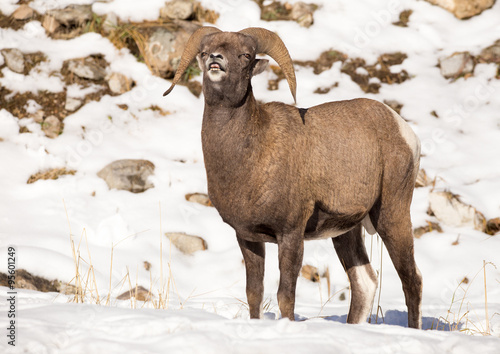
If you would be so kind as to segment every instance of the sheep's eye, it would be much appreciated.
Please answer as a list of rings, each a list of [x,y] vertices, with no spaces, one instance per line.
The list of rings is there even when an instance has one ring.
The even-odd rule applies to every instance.
[[[247,59],[250,60],[251,59],[251,55],[247,53],[241,55],[243,56]]]
[[[203,58],[207,56],[209,54],[205,52],[202,52],[201,54],[201,58]]]

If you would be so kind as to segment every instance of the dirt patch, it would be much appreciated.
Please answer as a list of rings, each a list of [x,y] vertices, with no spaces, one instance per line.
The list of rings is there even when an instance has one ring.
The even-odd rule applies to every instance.
[[[439,224],[435,222],[427,221],[427,225],[414,229],[413,233],[415,238],[419,238],[426,233],[433,232],[431,231],[436,231],[440,233],[444,232],[443,231]]]
[[[485,232],[490,235],[496,235],[500,233],[500,217],[496,217],[498,218],[495,218],[488,220],[486,226],[486,230]]]
[[[378,58],[376,63],[372,65],[367,65],[364,59],[358,58],[349,59],[346,61],[341,69],[342,72],[350,76],[353,81],[356,82],[365,93],[378,93],[382,83],[391,84],[399,84],[409,79],[410,77],[406,70],[402,70],[399,72],[392,72],[390,67],[394,65],[400,65],[407,57],[407,55],[403,53],[398,52],[394,53],[383,54]]]
[[[29,75],[30,71],[40,63],[46,61],[47,59],[46,55],[44,53],[40,52],[34,52],[36,53],[32,53],[24,54],[24,63],[25,67],[24,71],[24,75]]]
[[[63,167],[64,168],[57,168],[45,171],[38,172],[34,174],[28,179],[27,184],[31,184],[41,179],[44,180],[55,180],[64,175],[73,175],[77,172],[74,170],[67,170],[67,169]]]
[[[33,275],[25,270],[24,269],[20,269],[15,271],[15,288],[19,289],[23,289],[34,290],[44,292],[59,292],[60,286],[60,282],[56,280],[51,281],[41,277]],[[8,286],[8,279],[7,274],[0,272],[0,286]]]
[[[28,117],[29,115],[26,111],[27,104],[29,100],[33,100],[38,103],[46,116],[54,115],[61,120],[68,114],[64,109],[64,106],[66,98],[66,92],[60,92],[56,93],[45,91],[40,91],[36,94],[31,92],[11,94],[13,93],[11,91],[1,86],[0,91],[0,106],[10,112],[11,114],[20,119]]]
[[[294,65],[313,68],[314,74],[319,74],[331,68],[335,62],[340,61],[343,63],[348,59],[348,56],[342,52],[331,49],[320,54],[319,58],[314,61],[294,61]]]
[[[393,25],[399,26],[402,27],[408,27],[408,22],[409,24],[410,17],[413,12],[413,10],[409,9],[401,12],[399,16],[399,21],[393,23]]]

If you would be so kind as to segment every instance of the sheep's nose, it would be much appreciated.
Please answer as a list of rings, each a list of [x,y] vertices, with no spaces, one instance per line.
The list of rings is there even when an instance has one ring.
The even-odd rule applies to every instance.
[[[215,58],[219,59],[223,59],[223,56],[221,54],[217,53],[212,53],[211,55],[210,53],[210,58],[215,59]]]

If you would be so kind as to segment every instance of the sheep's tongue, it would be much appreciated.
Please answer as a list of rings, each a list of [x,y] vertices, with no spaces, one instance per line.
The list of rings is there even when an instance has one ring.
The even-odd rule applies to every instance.
[[[220,70],[221,68],[219,64],[217,63],[214,63],[210,64],[210,69],[218,69]]]

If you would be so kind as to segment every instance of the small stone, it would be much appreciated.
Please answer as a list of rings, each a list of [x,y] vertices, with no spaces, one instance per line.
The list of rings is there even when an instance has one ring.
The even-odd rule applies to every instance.
[[[183,253],[186,254],[192,254],[195,252],[205,250],[207,249],[207,245],[204,239],[200,237],[196,236],[189,235],[182,233],[171,232],[165,234],[169,239],[171,243]]]
[[[188,0],[174,0],[166,3],[164,7],[160,9],[160,17],[165,18],[185,20],[191,17],[193,14],[194,9],[193,2]]]
[[[51,34],[55,32],[60,26],[60,23],[52,16],[45,15],[42,25],[49,34]]]
[[[495,0],[425,0],[435,5],[437,5],[447,10],[455,15],[459,19],[464,19],[472,17],[481,13],[485,10],[491,7],[495,2]]]
[[[16,20],[26,20],[32,18],[34,14],[34,12],[32,8],[25,4],[23,4],[16,9],[12,15],[12,18]]]
[[[25,66],[24,56],[22,52],[18,49],[16,48],[12,48],[10,49],[5,49],[1,50],[1,54],[3,55],[5,62],[8,68],[14,72],[23,74]]]
[[[500,64],[500,39],[499,39],[492,45],[482,50],[478,58],[479,61],[485,63],[496,63]]]
[[[320,279],[318,268],[310,265],[304,265],[301,269],[301,276],[313,282],[318,282]]]
[[[469,227],[484,232],[486,228],[486,221],[484,215],[475,209],[473,206],[463,203],[457,195],[447,191],[432,191],[429,196],[429,209],[441,223],[454,227]]]
[[[91,5],[69,5],[63,9],[59,9],[49,10],[46,12],[47,16],[51,16],[59,23],[67,27],[74,26],[82,26],[86,22],[92,20],[92,12]]]
[[[135,300],[140,301],[147,301],[151,300],[152,295],[151,295],[150,291],[142,286],[138,286],[135,288],[133,288],[123,293],[116,298],[119,300],[127,300],[133,297]]]
[[[119,95],[129,91],[132,87],[133,82],[130,78],[120,73],[114,72],[107,77],[108,83],[108,85],[112,93]]]
[[[62,125],[60,120],[56,117],[56,116],[52,115],[44,119],[42,125],[42,129],[47,137],[54,139],[60,135],[62,129]]]
[[[109,188],[112,189],[126,190],[135,193],[143,192],[150,188],[154,187],[154,185],[148,181],[148,177],[154,173],[155,166],[152,162],[145,160],[124,159],[115,161],[109,164],[97,173],[99,177],[105,180]]]
[[[200,204],[205,206],[209,206],[213,207],[213,205],[210,200],[207,194],[199,193],[191,193],[185,195],[185,199],[188,201]]]
[[[467,52],[458,52],[446,58],[439,61],[441,73],[445,78],[451,78],[455,79],[461,76],[469,74],[473,72],[475,64],[474,63],[474,58]]]
[[[106,74],[105,69],[100,66],[91,58],[85,58],[84,60],[80,59],[74,59],[69,61],[68,68],[69,71],[81,78],[92,80],[100,80],[104,79]]]
[[[313,23],[313,13],[315,9],[314,5],[303,3],[305,2],[298,2],[293,4],[291,10],[290,17],[295,21],[302,27],[310,27]]]
[[[110,33],[116,29],[118,25],[118,18],[116,14],[111,12],[106,15],[106,19],[104,21],[103,26],[102,28],[105,33]]]
[[[70,97],[67,97],[66,100],[65,106],[65,110],[70,111],[68,112],[73,112],[80,108],[82,105],[82,100]]]
[[[34,122],[39,123],[39,124],[43,122],[43,119],[45,115],[45,112],[42,110],[38,110],[36,113],[31,116],[34,120]]]

